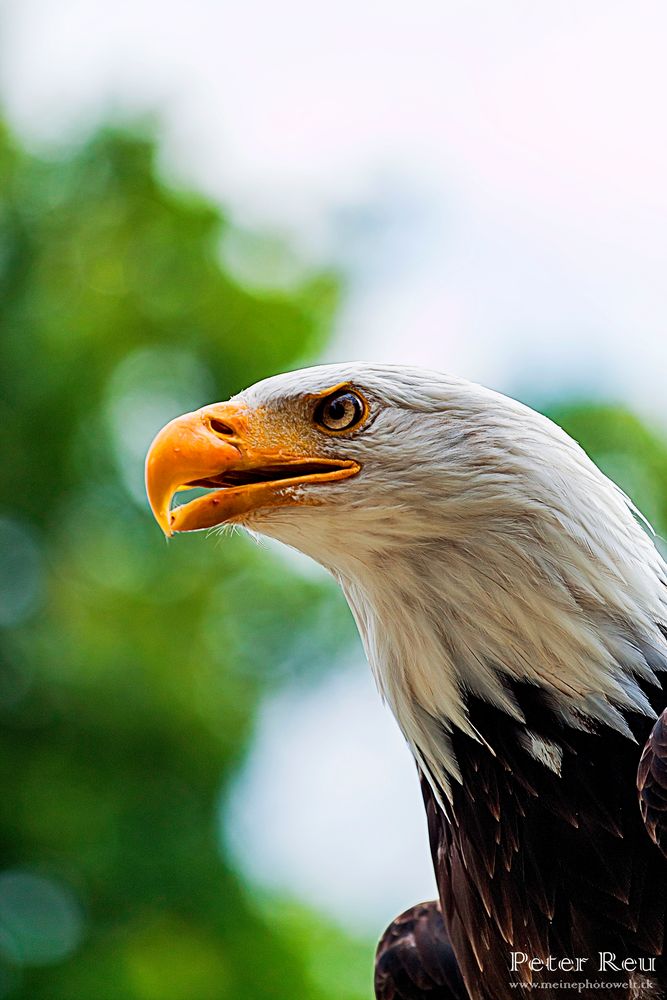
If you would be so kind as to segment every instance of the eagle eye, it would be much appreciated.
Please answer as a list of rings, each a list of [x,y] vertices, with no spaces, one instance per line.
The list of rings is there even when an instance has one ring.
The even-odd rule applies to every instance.
[[[348,389],[334,393],[320,401],[315,411],[315,422],[328,431],[342,431],[351,429],[361,421],[365,414],[366,408],[362,399],[356,394]]]

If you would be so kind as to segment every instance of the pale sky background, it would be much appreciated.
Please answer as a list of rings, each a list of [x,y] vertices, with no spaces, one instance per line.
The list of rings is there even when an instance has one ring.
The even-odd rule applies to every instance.
[[[667,7],[661,0],[504,0],[431,0],[321,3],[316,0],[192,0],[181,4],[162,0],[0,0],[0,92],[11,124],[37,148],[77,137],[103,117],[158,111],[164,124],[164,170],[213,195],[245,229],[289,235],[305,264],[335,262],[347,275],[348,289],[328,358],[365,357],[441,367],[534,401],[582,391],[621,399],[660,423],[667,423],[667,280],[667,118],[665,114]],[[374,695],[366,670],[358,663],[307,692],[289,690],[264,708],[246,771],[232,799],[230,835],[241,862],[261,884],[289,888],[355,928],[374,929],[404,906],[433,893],[414,774],[399,737]],[[267,275],[239,244],[224,251],[246,280],[287,280],[290,273]],[[386,840],[377,851],[378,823]]]

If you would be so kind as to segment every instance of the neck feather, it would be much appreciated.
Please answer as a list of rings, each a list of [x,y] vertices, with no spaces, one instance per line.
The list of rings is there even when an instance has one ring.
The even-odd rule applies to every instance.
[[[610,727],[633,739],[625,713],[654,714],[642,687],[659,683],[655,672],[667,669],[667,646],[663,629],[666,620],[664,566],[649,537],[636,522],[619,492],[607,512],[607,530],[593,532],[587,523],[552,509],[475,518],[468,503],[465,529],[443,537],[430,530],[407,545],[400,543],[356,548],[354,559],[342,559],[334,569],[355,617],[375,677],[417,759],[439,788],[447,791],[450,780],[461,778],[449,737],[455,728],[485,743],[485,733],[476,731],[468,715],[468,698],[474,696],[494,705],[520,724],[525,721],[512,692],[518,682],[537,685],[565,727]]]

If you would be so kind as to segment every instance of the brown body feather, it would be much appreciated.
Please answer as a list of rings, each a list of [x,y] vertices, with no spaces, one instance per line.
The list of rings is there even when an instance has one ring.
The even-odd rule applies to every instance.
[[[452,947],[445,930],[439,903],[432,901],[414,906],[394,920],[381,939],[376,953],[375,986],[377,1000],[467,1000],[468,994],[465,988]]]
[[[653,728],[641,758],[637,782],[642,816],[649,834],[652,839],[667,857],[667,709],[665,709]]]
[[[561,771],[557,774],[527,754],[518,740],[517,727],[496,710],[478,703],[475,722],[495,752],[465,736],[458,739],[456,750],[464,772],[462,785],[455,787],[451,822],[436,804],[429,786],[423,782],[432,849],[446,925],[471,996],[499,1000],[515,994],[511,982],[569,979],[562,971],[530,973],[525,963],[515,974],[510,972],[512,951],[543,959],[553,956],[588,959],[579,978],[598,982],[599,952],[610,951],[620,958],[655,959],[654,990],[666,984],[664,960],[667,895],[667,861],[648,838],[637,807],[635,787],[640,750],[647,738],[650,721],[640,715],[630,718],[639,746],[617,733],[564,730],[541,702],[538,690],[525,689],[517,694],[531,729],[560,744],[563,752]],[[633,995],[628,988],[607,987],[604,996],[623,998]],[[607,983],[629,978],[607,973]],[[577,994],[599,996],[599,988]]]
[[[490,747],[458,733],[453,740],[464,780],[453,787],[450,815],[446,816],[422,775],[422,787],[445,928],[470,997],[476,1000],[504,1000],[516,994],[520,982],[591,983],[576,993],[582,997],[599,997],[602,982],[604,996],[620,1000],[641,995],[641,981],[651,982],[646,996],[660,997],[667,986],[666,948],[667,859],[647,835],[636,797],[637,768],[652,722],[639,714],[628,718],[638,743],[610,731],[595,732],[566,728],[541,700],[539,689],[527,686],[515,692],[532,730],[563,748],[559,774],[531,756],[523,747],[521,726],[482,702],[472,702],[471,716]],[[639,784],[647,826],[656,843],[664,845],[667,762],[666,713],[654,729],[642,759]],[[526,963],[511,972],[512,951],[544,960],[549,956],[586,959],[580,972],[530,971]],[[600,951],[642,961],[638,974],[599,971]],[[417,1000],[431,995],[420,991],[416,976],[414,992],[378,993],[378,997]],[[666,693],[653,689],[652,700],[664,699]]]

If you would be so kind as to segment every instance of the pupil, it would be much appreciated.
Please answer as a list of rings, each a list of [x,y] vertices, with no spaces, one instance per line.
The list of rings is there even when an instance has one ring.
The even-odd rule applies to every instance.
[[[330,408],[330,416],[335,420],[342,419],[345,415],[345,404],[340,400],[336,400],[331,403]]]

